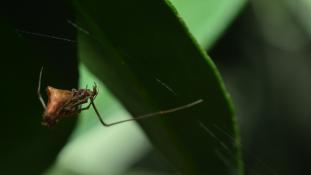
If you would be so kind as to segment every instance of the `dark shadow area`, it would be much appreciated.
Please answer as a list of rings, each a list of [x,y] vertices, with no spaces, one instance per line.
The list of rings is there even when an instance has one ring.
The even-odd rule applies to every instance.
[[[46,94],[45,87],[49,85],[61,88],[70,89],[78,86],[78,63],[75,44],[65,42],[18,32],[18,30],[64,36],[71,38],[75,38],[75,29],[66,23],[66,19],[73,18],[73,12],[68,10],[67,4],[62,1],[11,1],[6,3],[1,4],[0,11],[1,65],[0,73],[1,77],[1,111],[0,115],[2,125],[0,131],[1,143],[0,174],[42,174],[54,161],[58,153],[66,142],[75,124],[75,120],[68,120],[63,122],[57,127],[52,129],[44,128],[41,124],[42,114],[43,110],[40,104],[36,93],[40,68],[44,65],[42,94]]]

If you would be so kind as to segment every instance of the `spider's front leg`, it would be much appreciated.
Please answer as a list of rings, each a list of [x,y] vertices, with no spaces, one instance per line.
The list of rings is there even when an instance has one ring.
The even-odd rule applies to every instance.
[[[88,110],[91,106],[91,101],[87,106],[79,109],[79,113],[80,112],[84,110]]]
[[[97,84],[94,82],[92,93],[92,96],[93,100],[94,100],[98,93]]]
[[[91,106],[92,105],[92,101],[94,101],[97,95],[96,93],[95,95],[88,98],[89,99],[91,100],[87,106],[85,107],[83,107],[78,110],[79,112],[79,113],[84,110],[88,110]]]

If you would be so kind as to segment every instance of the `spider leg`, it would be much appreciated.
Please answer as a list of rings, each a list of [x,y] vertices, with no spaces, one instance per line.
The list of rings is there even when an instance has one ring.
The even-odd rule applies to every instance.
[[[107,127],[112,125],[110,124],[106,124],[103,120],[96,107],[94,103],[94,98],[90,98],[90,103],[95,111],[95,113],[96,113],[98,118],[102,125],[106,126]]]
[[[94,95],[93,97],[95,100],[96,95],[97,97],[98,91],[96,82],[94,82],[93,89],[92,91]]]
[[[43,66],[42,66],[40,71],[38,85],[37,94],[40,101],[44,109],[46,109],[46,105],[40,91],[41,91],[41,80],[42,76]]]
[[[70,105],[72,106],[80,106],[79,109],[78,108],[78,113],[79,113],[84,110],[88,110],[91,106],[92,105],[91,102],[85,107],[81,107],[80,105],[85,104],[83,103],[87,103],[87,99],[84,101],[80,101],[76,103]],[[94,101],[97,95],[96,93],[95,96],[91,97],[89,97],[89,99],[93,99],[93,101]]]
[[[91,106],[91,103],[90,102],[87,106],[80,109],[79,110],[80,112],[84,110],[88,110]]]
[[[156,112],[147,114],[130,119],[123,120],[115,122],[108,124],[104,122],[96,107],[94,103],[94,99],[90,98],[91,102],[92,105],[96,113],[98,118],[102,124],[103,125],[107,127],[118,124],[125,122],[131,121],[135,121],[148,118],[154,117],[162,115],[171,113],[188,108],[192,107],[193,106],[203,102],[203,99],[200,99],[188,104],[174,108],[169,109]]]

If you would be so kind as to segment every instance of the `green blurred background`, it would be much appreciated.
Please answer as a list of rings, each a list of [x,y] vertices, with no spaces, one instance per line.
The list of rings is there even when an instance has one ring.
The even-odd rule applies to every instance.
[[[75,21],[75,10],[69,1],[49,1],[45,2],[35,1],[14,1],[1,7],[1,69],[2,81],[1,90],[3,98],[1,106],[1,143],[0,174],[45,174],[49,175],[104,174],[151,174],[178,174],[178,170],[173,167],[158,150],[154,148],[137,123],[128,123],[110,128],[103,128],[97,120],[92,110],[82,113],[77,123],[73,120],[65,120],[56,128],[49,130],[40,126],[42,110],[35,93],[38,75],[41,65],[45,66],[43,84],[65,89],[90,86],[95,82],[99,83],[100,94],[96,101],[108,122],[132,117],[100,80],[87,67],[82,60],[87,60],[88,55],[77,51],[78,47],[77,30],[66,21]],[[309,135],[311,123],[311,110],[309,106],[311,102],[310,59],[311,51],[311,23],[309,19],[311,15],[311,2],[307,0],[277,0],[273,1],[265,0],[220,0],[196,0],[192,1],[180,0],[170,0],[193,36],[212,58],[218,68],[228,90],[232,97],[235,108],[242,141],[242,150],[245,174],[256,175],[277,175],[308,174],[311,140]],[[71,42],[19,32],[15,31],[31,31],[71,39]]]

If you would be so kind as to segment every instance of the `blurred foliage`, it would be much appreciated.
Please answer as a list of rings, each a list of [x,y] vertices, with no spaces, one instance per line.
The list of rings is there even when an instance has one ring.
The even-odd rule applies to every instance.
[[[217,40],[232,22],[242,8],[246,2],[246,0],[193,0],[189,1],[183,0],[169,0],[174,6],[182,19],[185,23],[191,33],[197,41],[201,46],[207,49],[211,48]]]
[[[259,174],[272,175],[279,174],[286,175],[309,174],[309,162],[311,141],[309,136],[311,125],[310,117],[311,113],[309,105],[311,101],[310,62],[310,31],[308,18],[310,13],[310,1],[298,0],[299,1],[283,0],[270,1],[266,0],[252,0],[243,12],[213,49],[209,52],[219,67],[237,108],[237,115],[241,129],[245,166],[249,175]]]

